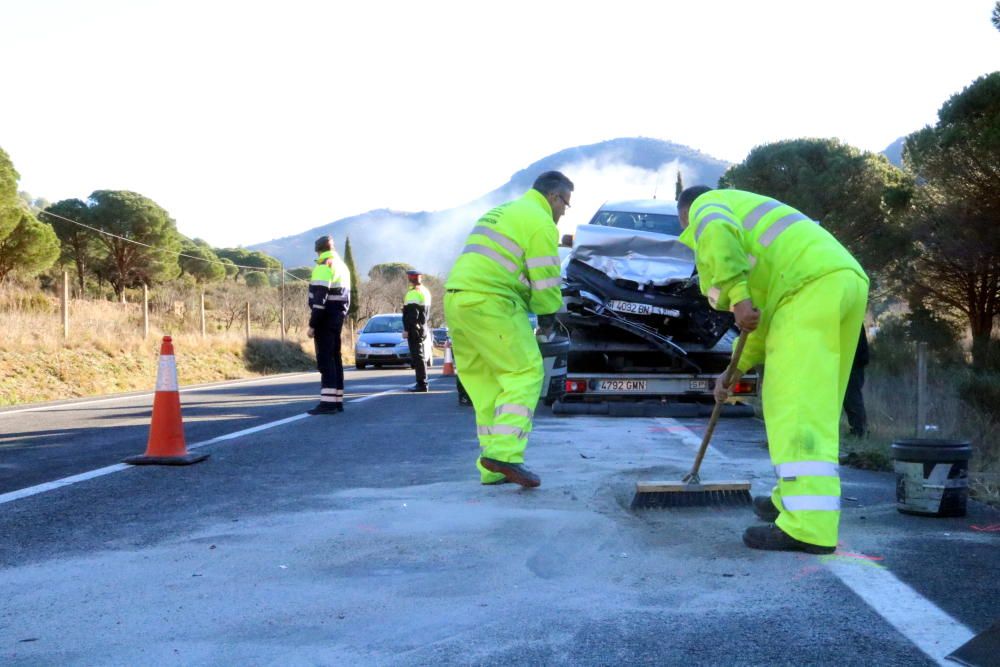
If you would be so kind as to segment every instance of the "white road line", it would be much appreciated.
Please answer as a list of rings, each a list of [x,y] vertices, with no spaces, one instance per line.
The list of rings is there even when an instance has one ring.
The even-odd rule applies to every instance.
[[[877,613],[924,653],[940,665],[953,665],[945,657],[971,639],[975,633],[940,609],[900,580],[887,569],[876,563],[863,558],[833,555],[823,558],[827,566],[843,583],[860,597]]]
[[[142,393],[98,399],[64,402],[51,405],[17,409],[4,411],[0,409],[0,417],[30,412],[57,410],[61,408],[71,407],[134,399],[146,398],[154,396],[155,392]],[[189,393],[227,387],[258,383],[263,383],[296,377],[300,375],[310,375],[316,372],[304,372],[293,374],[283,374],[277,377],[257,378],[229,382],[215,383],[193,387],[181,388],[178,393]]]
[[[67,477],[57,480],[7,493],[0,495],[0,505],[23,498],[88,480],[132,467],[126,464],[116,464],[110,466]]]
[[[673,433],[679,436],[684,444],[699,449],[701,445],[702,437],[697,435],[687,427],[681,424],[674,418],[664,417],[666,418],[657,418],[657,420],[666,423]],[[710,442],[708,449],[712,452],[711,457],[723,460],[729,460],[729,458]]]
[[[135,467],[127,464],[116,464],[94,470],[6,493],[0,495],[0,505],[23,498],[35,495],[120,471],[127,470]],[[207,440],[188,445],[186,449],[190,450],[234,439],[294,422],[310,417],[307,413],[303,413],[220,436]],[[391,394],[405,391],[405,385],[398,388],[346,401],[346,403],[358,403]],[[429,379],[430,383],[438,378]]]

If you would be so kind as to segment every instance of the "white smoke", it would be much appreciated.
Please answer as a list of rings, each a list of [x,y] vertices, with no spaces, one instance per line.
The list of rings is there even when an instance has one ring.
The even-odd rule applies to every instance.
[[[485,198],[458,208],[431,214],[423,224],[404,218],[380,219],[377,224],[366,223],[363,234],[352,233],[352,244],[360,271],[365,274],[373,264],[388,262],[403,262],[414,266],[427,273],[445,276],[462,248],[466,237],[482,214],[503,201]],[[560,234],[572,234],[578,224],[586,224],[603,203],[614,200],[649,199],[674,200],[677,174],[680,169],[684,187],[700,183],[698,167],[676,159],[652,171],[625,163],[623,157],[605,155],[598,159],[585,159],[556,167],[573,181],[575,186],[570,207],[558,226]]]

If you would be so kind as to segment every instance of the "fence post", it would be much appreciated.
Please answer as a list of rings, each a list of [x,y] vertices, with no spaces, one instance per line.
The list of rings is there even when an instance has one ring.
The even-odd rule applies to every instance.
[[[200,295],[200,314],[201,334],[202,338],[206,338],[206,326],[205,303],[205,294],[202,288]]]
[[[280,293],[279,297],[280,305],[280,316],[281,340],[283,343],[285,339],[285,325],[286,321],[285,306],[285,271],[284,273],[283,262],[280,266],[281,273],[280,282]]]
[[[144,283],[143,286],[143,337],[148,339],[149,329],[149,309],[148,304],[149,300],[148,289],[148,285]]]
[[[61,299],[61,307],[63,334],[64,340],[69,338],[69,282],[68,271],[63,271],[63,281]]]
[[[250,338],[250,303],[248,300],[246,303],[245,326],[245,336],[248,341]]]
[[[926,435],[927,403],[927,345],[924,341],[917,344],[917,403],[916,426],[916,437],[921,438]]]

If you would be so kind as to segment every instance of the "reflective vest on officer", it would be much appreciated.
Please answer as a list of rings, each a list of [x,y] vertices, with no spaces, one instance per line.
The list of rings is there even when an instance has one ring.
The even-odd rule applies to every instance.
[[[562,305],[558,234],[550,204],[540,192],[532,189],[519,199],[508,202],[491,210],[478,220],[451,272],[445,289],[470,291],[499,295],[510,299],[528,311],[541,315],[555,313]]]
[[[701,290],[715,309],[728,311],[735,304],[748,299],[761,311],[760,326],[749,339],[739,366],[744,371],[763,361],[763,342],[771,315],[783,299],[811,281],[839,270],[852,270],[867,281],[867,276],[852,255],[827,231],[800,211],[775,199],[750,192],[728,189],[705,192],[691,203],[688,226],[679,237],[680,241],[695,251]]]
[[[422,285],[411,285],[404,298],[403,313],[404,326],[408,329],[412,326],[426,324],[429,315],[431,304],[431,295],[428,289]]]
[[[343,315],[347,313],[350,303],[351,276],[346,266],[335,251],[330,250],[320,254],[312,271],[309,293],[309,305],[311,310],[309,326],[314,329],[332,314]]]

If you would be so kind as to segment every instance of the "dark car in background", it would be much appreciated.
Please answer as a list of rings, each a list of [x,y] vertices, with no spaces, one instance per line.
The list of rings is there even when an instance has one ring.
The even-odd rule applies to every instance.
[[[443,349],[446,343],[449,339],[448,331],[447,327],[442,327],[433,329],[432,330],[433,346],[436,348]]]

